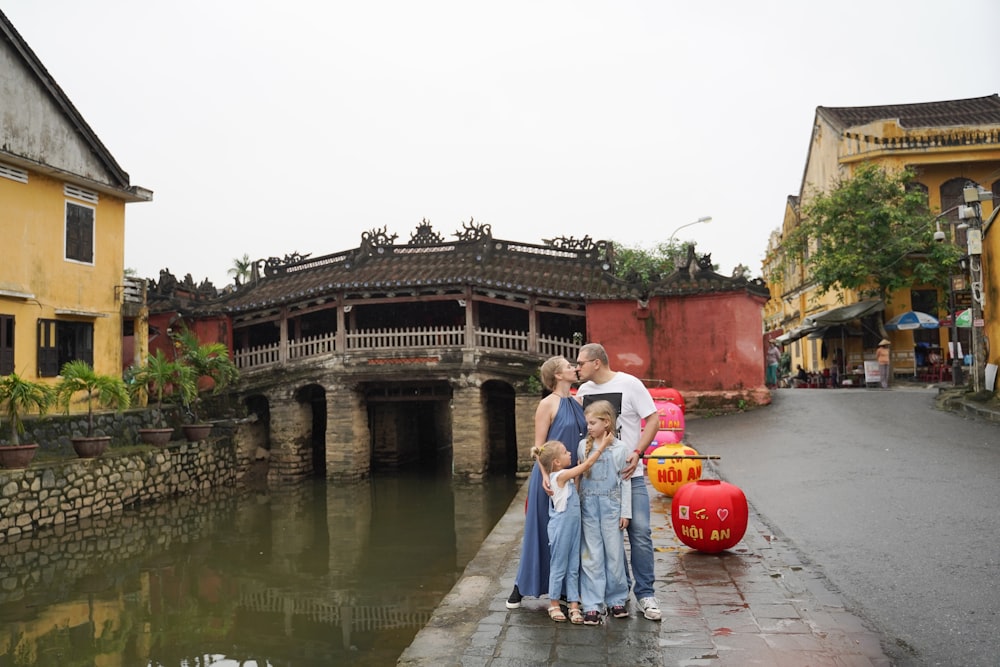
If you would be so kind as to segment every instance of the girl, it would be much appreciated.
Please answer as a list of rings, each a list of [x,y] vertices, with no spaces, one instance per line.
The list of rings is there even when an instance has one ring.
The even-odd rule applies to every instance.
[[[580,557],[581,523],[580,505],[575,488],[574,480],[591,468],[606,448],[614,442],[613,436],[608,434],[599,440],[597,448],[578,465],[572,466],[570,451],[559,440],[551,440],[532,448],[532,453],[538,460],[539,465],[549,472],[549,480],[553,495],[549,505],[548,538],[550,555],[548,591],[561,591],[565,589],[571,623],[578,624],[585,622],[580,607]],[[565,622],[566,618],[561,609],[558,595],[550,595],[549,617],[555,622]]]
[[[609,610],[616,619],[629,616],[626,605],[629,591],[625,568],[624,532],[631,518],[631,481],[625,489],[622,478],[630,451],[616,436],[616,411],[609,401],[595,401],[585,408],[588,436],[579,443],[579,455],[581,460],[589,457],[596,443],[602,443],[609,438],[613,439],[605,455],[598,460],[581,480],[582,548],[581,592],[584,611],[584,624],[599,625],[602,612]]]

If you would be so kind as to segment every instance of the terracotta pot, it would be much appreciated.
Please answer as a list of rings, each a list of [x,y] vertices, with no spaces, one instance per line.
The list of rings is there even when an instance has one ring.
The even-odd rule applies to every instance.
[[[182,429],[186,438],[190,442],[196,442],[206,439],[212,429],[212,424],[188,424],[182,426]]]
[[[38,444],[23,444],[19,445],[8,445],[0,446],[0,467],[8,469],[13,469],[26,468],[33,459],[38,448]]]
[[[174,432],[174,428],[149,428],[138,430],[138,434],[141,441],[147,444],[161,447],[169,443]]]
[[[111,436],[97,436],[93,437],[85,437],[71,438],[73,446],[79,458],[95,458],[100,456],[106,449],[111,440]]]

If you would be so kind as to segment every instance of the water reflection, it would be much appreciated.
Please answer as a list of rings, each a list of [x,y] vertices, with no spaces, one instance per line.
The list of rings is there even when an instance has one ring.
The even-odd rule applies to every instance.
[[[355,485],[331,485],[321,480],[249,494],[224,489],[207,496],[182,498],[0,546],[0,667],[68,666],[91,667],[234,665],[240,666],[392,665],[454,583],[513,497],[517,484],[510,479],[471,484],[453,482],[446,474],[389,474]]]

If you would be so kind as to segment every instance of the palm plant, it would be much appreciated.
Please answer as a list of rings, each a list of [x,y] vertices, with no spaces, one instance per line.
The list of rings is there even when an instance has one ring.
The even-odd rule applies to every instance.
[[[74,395],[84,391],[87,405],[88,423],[87,438],[93,437],[93,409],[95,402],[100,406],[125,410],[130,404],[130,397],[127,387],[120,377],[98,374],[89,363],[81,360],[75,360],[65,363],[60,372],[61,378],[55,388],[56,400],[69,412],[69,405]]]
[[[193,368],[189,365],[168,359],[162,350],[156,350],[155,354],[148,358],[146,364],[132,371],[130,388],[134,397],[139,391],[146,391],[155,397],[160,428],[166,428],[166,422],[162,408],[164,397],[177,393],[184,404],[190,403],[197,393],[196,380]]]
[[[228,271],[228,275],[234,277],[236,284],[240,285],[246,282],[251,277],[251,268],[253,264],[248,254],[244,253],[242,258],[233,258],[233,265]]]
[[[186,328],[179,333],[172,336],[180,352],[178,361],[192,369],[197,389],[187,402],[189,406],[193,423],[199,423],[198,409],[201,399],[201,393],[197,384],[202,378],[211,379],[213,393],[217,393],[239,379],[239,371],[229,356],[228,347],[222,343],[200,343],[196,333]]]
[[[47,385],[26,380],[14,373],[4,376],[0,376],[0,399],[5,417],[10,423],[10,444],[14,446],[20,446],[19,436],[25,432],[22,416],[23,412],[37,410],[39,414],[44,414],[51,405],[54,397],[52,389]]]

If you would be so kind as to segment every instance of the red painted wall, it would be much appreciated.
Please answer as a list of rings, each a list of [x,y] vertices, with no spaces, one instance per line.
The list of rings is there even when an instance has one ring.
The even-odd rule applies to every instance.
[[[627,372],[645,380],[660,380],[681,391],[724,391],[757,388],[764,384],[764,351],[762,345],[762,306],[765,299],[738,292],[679,297],[655,297],[650,299],[648,308],[642,310],[636,301],[594,302],[587,305],[587,341],[602,343],[608,352],[611,369]]]

